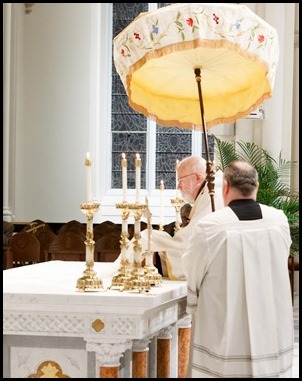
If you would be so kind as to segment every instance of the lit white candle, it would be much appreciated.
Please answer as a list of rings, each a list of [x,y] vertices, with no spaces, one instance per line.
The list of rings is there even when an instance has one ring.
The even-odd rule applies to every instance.
[[[175,169],[176,183],[176,198],[179,198],[178,182],[178,169],[179,161],[177,158],[176,163]]]
[[[86,202],[92,202],[92,180],[91,165],[91,161],[89,152],[87,152],[86,155],[85,165],[86,167]]]
[[[164,204],[163,206],[164,202],[164,184],[163,180],[161,180],[160,185],[160,228],[163,228],[163,210]]]
[[[121,162],[122,170],[122,180],[123,198],[123,202],[127,202],[127,160],[125,154],[126,153],[122,153],[122,158]]]
[[[136,175],[136,198],[135,202],[138,203],[140,203],[140,197],[141,179],[141,159],[139,154],[137,152],[135,161]]]

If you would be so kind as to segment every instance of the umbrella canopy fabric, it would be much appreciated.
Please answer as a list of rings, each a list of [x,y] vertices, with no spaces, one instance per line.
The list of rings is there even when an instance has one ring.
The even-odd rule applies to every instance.
[[[149,12],[142,13],[114,38],[114,64],[125,88],[130,106],[135,110],[154,120],[162,126],[174,126],[190,129],[202,129],[202,118],[205,117],[207,129],[221,123],[231,123],[250,114],[266,99],[271,98],[279,54],[278,36],[276,30],[254,13],[246,5],[203,3],[180,3]],[[197,89],[194,71],[200,67],[204,117],[200,111],[200,97]]]

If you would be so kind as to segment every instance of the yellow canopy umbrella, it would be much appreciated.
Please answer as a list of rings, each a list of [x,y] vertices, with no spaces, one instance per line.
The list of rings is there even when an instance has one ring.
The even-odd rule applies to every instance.
[[[114,64],[125,88],[130,106],[135,110],[154,120],[161,126],[175,126],[187,129],[203,130],[204,134],[208,166],[207,172],[210,195],[214,193],[212,164],[209,159],[207,136],[207,129],[221,123],[231,123],[250,114],[266,99],[271,98],[279,54],[278,36],[276,30],[244,5],[205,3],[179,3],[148,12],[142,13],[114,38]]]

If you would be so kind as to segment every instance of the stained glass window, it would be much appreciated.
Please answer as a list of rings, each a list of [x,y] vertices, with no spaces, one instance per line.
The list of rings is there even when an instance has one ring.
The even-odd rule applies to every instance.
[[[128,103],[128,99],[123,85],[113,63],[112,72],[112,123],[111,127],[112,141],[112,165],[111,188],[122,188],[121,163],[121,154],[125,153],[128,160],[128,189],[135,189],[135,170],[134,166],[136,153],[139,153],[142,159],[141,187],[146,190],[147,183],[148,171],[155,171],[155,176],[151,177],[155,183],[149,185],[154,188],[158,187],[161,180],[164,180],[166,189],[175,189],[175,167],[176,161],[192,154],[193,141],[194,137],[192,131],[173,127],[161,127],[154,122],[148,121],[146,117],[133,110]],[[121,31],[137,16],[142,12],[148,11],[148,3],[113,3],[113,38]],[[208,136],[210,155],[213,161],[214,141],[213,136]],[[158,3],[158,7],[169,5],[174,3]],[[148,129],[152,123],[154,124],[151,134],[148,134]],[[200,148],[201,155],[205,158],[205,152]],[[148,149],[154,149],[150,156]],[[148,143],[148,139],[152,140],[153,144]],[[150,160],[150,157],[155,158],[155,160]]]

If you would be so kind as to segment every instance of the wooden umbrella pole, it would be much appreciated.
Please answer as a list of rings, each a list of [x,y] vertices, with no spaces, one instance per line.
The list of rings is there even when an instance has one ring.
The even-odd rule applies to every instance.
[[[201,115],[202,126],[206,153],[206,162],[207,160],[206,169],[206,175],[207,185],[209,190],[209,194],[211,199],[211,203],[212,211],[215,211],[214,191],[215,183],[214,185],[215,174],[212,161],[210,159],[208,143],[208,139],[207,132],[205,124],[204,110],[202,94],[201,85],[201,72],[200,68],[195,68],[194,71],[197,84],[198,88],[199,100]]]

